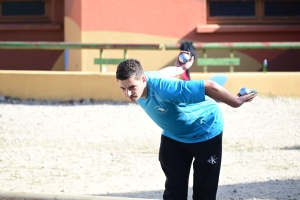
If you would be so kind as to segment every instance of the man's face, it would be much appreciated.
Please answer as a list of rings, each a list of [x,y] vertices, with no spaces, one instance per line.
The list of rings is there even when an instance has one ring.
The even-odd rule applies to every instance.
[[[139,98],[144,97],[146,97],[145,89],[146,87],[146,78],[147,77],[143,76],[138,80],[133,76],[128,79],[124,80],[117,80],[121,90],[123,94],[128,100],[132,102],[136,102]]]

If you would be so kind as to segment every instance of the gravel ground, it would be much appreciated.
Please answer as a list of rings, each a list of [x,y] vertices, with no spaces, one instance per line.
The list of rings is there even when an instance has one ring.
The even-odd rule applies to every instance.
[[[156,199],[161,199],[165,180],[158,161],[158,151],[161,131],[136,104],[118,102],[94,102],[88,101],[57,103],[53,102],[21,101],[14,99],[8,99],[2,96],[0,100],[0,192],[52,193],[59,194],[111,196]],[[251,199],[287,199],[300,200],[300,99],[275,97],[257,97],[253,102],[245,104],[239,108],[232,108],[224,104],[219,104],[224,113],[225,120],[223,158],[218,195],[218,199],[242,200]],[[192,193],[192,178],[190,178],[189,200]]]

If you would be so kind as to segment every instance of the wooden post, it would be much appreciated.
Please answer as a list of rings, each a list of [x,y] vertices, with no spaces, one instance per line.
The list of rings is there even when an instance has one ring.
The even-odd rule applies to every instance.
[[[234,56],[233,49],[230,49],[230,58],[234,58]],[[230,65],[230,72],[233,73],[234,71],[234,66],[232,65]]]
[[[103,64],[100,64],[100,72],[102,73],[107,71],[106,68],[107,67]],[[104,58],[103,57],[103,49],[100,49],[100,59]]]
[[[203,49],[203,58],[207,58],[207,56],[206,49]],[[203,66],[203,72],[206,73],[207,73],[207,66]]]
[[[127,53],[127,49],[124,49],[124,60],[126,60],[128,56]]]

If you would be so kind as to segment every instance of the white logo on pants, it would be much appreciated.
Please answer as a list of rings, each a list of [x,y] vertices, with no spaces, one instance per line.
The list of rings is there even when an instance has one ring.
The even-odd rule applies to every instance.
[[[210,160],[209,158],[207,162],[211,164],[215,164],[217,159],[217,158],[214,157],[216,156],[211,156]]]

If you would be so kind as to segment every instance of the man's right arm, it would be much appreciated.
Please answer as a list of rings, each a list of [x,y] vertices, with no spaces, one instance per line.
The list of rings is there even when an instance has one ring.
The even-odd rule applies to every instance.
[[[236,108],[240,106],[245,102],[249,102],[253,100],[253,99],[258,95],[254,93],[246,95],[239,97],[233,95],[227,90],[225,88],[214,82],[209,80],[205,80],[204,82],[205,92],[206,95],[214,99],[224,103],[232,107]]]
[[[187,63],[180,63],[178,57],[180,54],[184,52],[190,55],[190,52],[182,51],[180,51],[180,52],[176,59],[175,64],[175,66],[171,66],[163,68],[163,69],[158,70],[160,73],[166,76],[171,77],[175,77],[180,75],[185,72],[185,71],[191,67],[194,61],[194,57],[192,55],[191,58]]]

